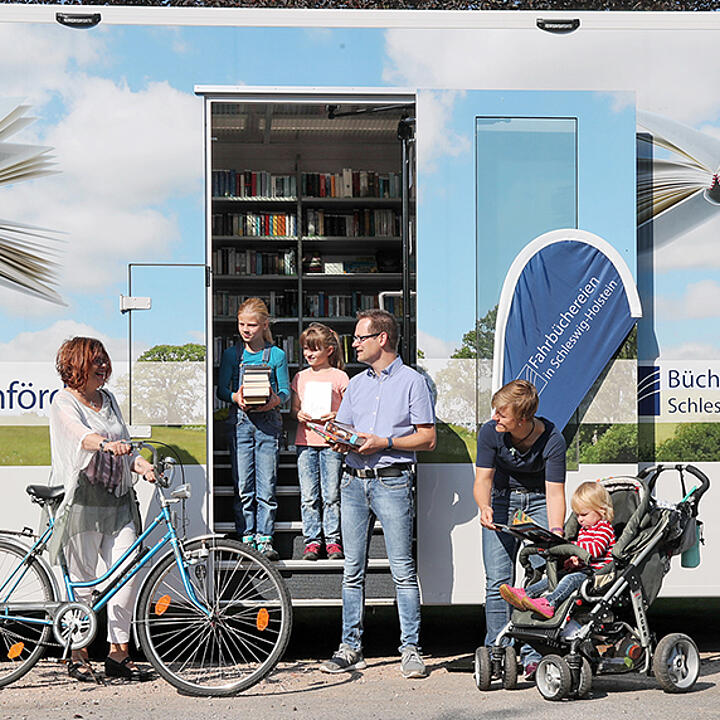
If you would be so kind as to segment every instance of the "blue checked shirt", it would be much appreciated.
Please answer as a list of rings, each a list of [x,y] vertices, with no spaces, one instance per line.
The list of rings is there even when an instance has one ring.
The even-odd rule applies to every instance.
[[[418,425],[436,423],[432,395],[426,379],[420,374],[403,363],[399,356],[377,376],[372,367],[358,374],[350,380],[337,415],[336,420],[353,426],[357,431],[385,437],[397,438],[412,434]],[[392,449],[368,455],[351,452],[346,456],[346,465],[357,469],[383,467],[399,464],[416,462],[415,452]]]

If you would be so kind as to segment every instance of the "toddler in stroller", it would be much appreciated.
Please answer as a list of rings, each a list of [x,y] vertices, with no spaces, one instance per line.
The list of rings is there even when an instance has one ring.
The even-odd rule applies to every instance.
[[[673,633],[656,642],[650,630],[646,612],[658,594],[672,557],[693,547],[698,537],[698,503],[709,486],[709,479],[695,466],[674,465],[649,468],[635,478],[609,478],[599,482],[612,500],[612,523],[617,540],[610,550],[610,561],[595,569],[563,599],[558,599],[550,617],[537,615],[536,607],[528,610],[522,591],[518,593],[522,606],[514,611],[510,621],[498,636],[493,648],[481,647],[475,652],[474,675],[478,690],[489,690],[494,678],[501,678],[503,687],[510,690],[517,682],[518,667],[514,647],[502,645],[506,637],[530,645],[543,656],[535,675],[535,684],[547,700],[586,696],[590,692],[593,675],[638,671],[648,674],[652,671],[663,689],[668,692],[685,692],[693,686],[699,673],[700,660],[696,645],[688,635]],[[562,542],[555,538],[546,542],[539,540],[521,550],[519,560],[526,573],[525,593],[541,580],[551,593],[562,583],[562,574],[567,560],[574,555],[587,566],[591,565],[590,553],[574,544]],[[657,502],[652,495],[659,476],[668,469],[679,473],[684,497],[678,504]],[[571,515],[565,526],[565,537],[576,537],[580,528],[577,515]],[[700,483],[687,493],[685,487],[684,473],[694,476]],[[531,555],[540,555],[547,562],[537,570],[530,561]]]
[[[599,569],[612,562],[611,550],[615,543],[615,534],[611,524],[614,514],[610,495],[602,484],[595,482],[584,482],[576,489],[571,501],[571,506],[580,527],[576,539],[572,542],[581,550],[585,550],[589,555],[588,565],[576,554],[569,557],[563,562],[563,569],[568,572],[559,579],[557,586],[544,597],[541,595],[549,589],[549,580],[547,574],[525,589],[504,584],[499,587],[500,594],[510,605],[521,610],[531,610],[546,619],[552,618],[558,605],[582,585],[592,571]]]

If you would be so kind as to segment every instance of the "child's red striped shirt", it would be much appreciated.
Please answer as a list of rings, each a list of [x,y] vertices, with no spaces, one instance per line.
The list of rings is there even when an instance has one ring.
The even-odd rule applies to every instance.
[[[590,567],[597,569],[601,568],[612,561],[612,557],[611,552],[616,540],[612,526],[607,520],[601,520],[591,526],[580,528],[577,539],[573,543],[589,552],[591,557],[590,562]]]

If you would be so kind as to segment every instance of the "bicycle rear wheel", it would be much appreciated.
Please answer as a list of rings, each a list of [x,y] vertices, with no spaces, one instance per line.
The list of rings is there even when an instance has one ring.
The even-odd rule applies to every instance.
[[[221,538],[192,541],[185,546],[187,576],[199,601],[208,608],[209,614],[204,613],[189,600],[174,554],[163,559],[151,572],[144,583],[139,597],[137,623],[140,644],[147,658],[161,676],[181,691],[199,696],[222,696],[233,695],[254,685],[272,671],[286,649],[292,624],[292,608],[289,593],[278,571],[263,556],[239,542]]]
[[[40,659],[50,638],[51,625],[42,622],[51,618],[45,609],[28,607],[28,603],[42,603],[55,601],[53,585],[44,567],[34,558],[24,559],[28,550],[5,540],[0,539],[0,687],[8,685],[26,674]],[[11,619],[8,615],[22,615],[25,620]]]

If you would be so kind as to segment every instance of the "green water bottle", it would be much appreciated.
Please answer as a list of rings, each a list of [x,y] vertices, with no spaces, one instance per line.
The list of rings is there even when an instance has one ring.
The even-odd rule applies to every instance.
[[[695,568],[699,566],[700,562],[701,522],[696,522],[695,530],[696,536],[695,541],[692,546],[681,554],[681,566],[684,568]]]

